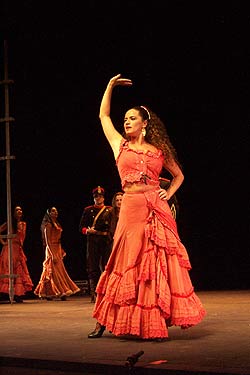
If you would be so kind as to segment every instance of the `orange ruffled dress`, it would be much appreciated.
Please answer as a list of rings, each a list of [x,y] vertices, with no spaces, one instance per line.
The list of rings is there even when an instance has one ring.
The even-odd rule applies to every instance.
[[[18,276],[13,279],[14,295],[18,296],[22,296],[33,289],[33,283],[31,279],[27,265],[27,258],[25,254],[23,249],[23,245],[26,235],[26,229],[27,225],[25,221],[21,221],[17,223],[17,229],[16,236],[12,240],[12,254],[13,274]],[[0,256],[0,275],[9,275],[9,263],[8,244],[3,246]],[[9,277],[0,278],[0,292],[2,293],[9,294]]]
[[[175,221],[172,216],[168,203],[159,198],[159,182],[158,178],[163,166],[163,157],[160,149],[157,153],[136,151],[129,149],[127,141],[123,140],[117,162],[119,172],[123,187],[126,182],[142,181],[142,191],[138,193],[124,193],[118,222],[115,233],[112,252],[105,269],[100,278],[96,289],[97,297],[93,313],[93,317],[115,335],[134,335],[144,339],[168,338],[168,327],[173,325],[187,328],[198,324],[207,313],[195,292],[189,274],[191,267],[187,252],[179,237]],[[146,184],[152,184],[152,190],[143,191]]]
[[[51,223],[47,223],[44,230],[46,240],[45,259],[43,263],[43,268],[40,280],[33,293],[41,298],[52,298],[65,296],[69,296],[78,292],[80,289],[74,282],[70,277],[67,272],[64,263],[64,257],[66,253],[61,245],[62,227],[54,223],[54,227]]]

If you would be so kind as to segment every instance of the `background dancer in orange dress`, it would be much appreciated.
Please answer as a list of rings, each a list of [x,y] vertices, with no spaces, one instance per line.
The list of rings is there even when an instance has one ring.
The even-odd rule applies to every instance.
[[[47,210],[42,220],[41,229],[43,245],[45,252],[45,259],[43,263],[43,270],[38,284],[33,293],[37,295],[41,298],[45,298],[48,300],[52,300],[59,297],[62,300],[66,300],[66,297],[76,293],[81,289],[72,281],[67,272],[64,263],[65,252],[61,245],[62,227],[58,220],[58,211],[56,207],[52,207]]]
[[[27,224],[23,219],[23,212],[21,206],[16,206],[14,210],[12,228],[12,230],[15,236],[12,240],[12,252],[13,274],[18,276],[14,278],[13,286],[14,288],[14,300],[18,303],[23,303],[23,296],[28,292],[32,290],[33,284],[28,270],[27,263],[27,259],[23,249],[23,245],[25,240]],[[9,263],[8,244],[7,240],[0,239],[3,246],[0,256],[0,275],[9,275]],[[0,293],[9,294],[9,278],[5,277],[0,277]],[[0,227],[0,233],[6,232],[7,227],[7,223],[3,223]]]
[[[119,216],[122,199],[124,193],[120,191],[118,191],[113,195],[112,202],[112,213],[111,218],[110,233],[112,241],[113,244],[113,239]],[[112,247],[112,244],[111,245]]]
[[[100,118],[104,133],[113,151],[121,181],[121,185],[124,192],[111,255],[105,269],[100,278],[96,289],[97,295],[93,316],[97,321],[94,331],[88,334],[89,339],[101,337],[106,328],[116,336],[129,335],[144,339],[155,339],[160,340],[168,338],[168,327],[175,325],[186,328],[196,325],[202,320],[206,312],[200,300],[194,291],[189,275],[191,267],[187,252],[179,237],[176,224],[167,201],[172,197],[183,182],[184,178],[175,150],[170,141],[164,125],[154,112],[143,106],[137,106],[130,109],[124,115],[124,136],[116,130],[110,117],[111,101],[113,89],[117,85],[132,86],[132,81],[123,77],[119,74],[110,79],[103,96],[100,108]],[[159,176],[164,167],[172,177],[168,189],[161,189],[159,181]]]

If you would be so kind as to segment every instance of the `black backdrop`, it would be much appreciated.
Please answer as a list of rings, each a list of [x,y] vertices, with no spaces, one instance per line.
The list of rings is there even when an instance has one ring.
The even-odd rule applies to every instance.
[[[11,125],[11,150],[16,159],[11,162],[11,179],[12,205],[22,204],[28,227],[25,249],[32,278],[35,284],[39,281],[43,258],[39,226],[48,205],[55,205],[59,211],[59,218],[64,228],[63,242],[67,255],[65,262],[70,275],[75,279],[85,279],[85,242],[77,230],[83,207],[92,203],[91,189],[99,184],[106,188],[106,203],[110,205],[112,195],[121,188],[112,153],[101,130],[98,115],[100,99],[110,77],[118,73],[133,79],[134,85],[130,88],[117,88],[113,97],[112,115],[119,128],[125,110],[133,105],[143,104],[153,109],[165,122],[184,169],[185,181],[177,194],[180,204],[179,233],[188,250],[193,267],[191,276],[196,289],[249,289],[249,200],[248,196],[249,114],[249,14],[240,1],[213,5],[209,2],[156,1],[149,5],[139,1],[113,2],[92,1],[76,2],[2,1],[0,14],[1,42],[0,56],[1,80],[3,79],[3,40],[7,40],[9,78],[15,81],[10,87],[10,115],[16,119]],[[3,160],[0,165],[1,180],[0,191],[1,222],[6,218],[5,166]],[[5,127],[1,124],[1,155],[5,154]],[[4,92],[1,86],[1,117],[4,117]]]

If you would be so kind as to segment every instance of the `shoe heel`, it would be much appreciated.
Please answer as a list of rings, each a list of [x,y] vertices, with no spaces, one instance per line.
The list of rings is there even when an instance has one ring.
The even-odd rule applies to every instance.
[[[106,328],[106,327],[97,322],[96,325],[94,332],[93,330],[89,335],[88,333],[88,338],[100,338],[103,334]]]

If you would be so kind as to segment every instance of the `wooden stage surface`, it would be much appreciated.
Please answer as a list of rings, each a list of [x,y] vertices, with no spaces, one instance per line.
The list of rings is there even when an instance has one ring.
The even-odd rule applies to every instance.
[[[187,330],[182,330],[178,327],[170,327],[169,332],[169,340],[164,342],[146,341],[122,337],[118,338],[105,331],[103,336],[98,339],[88,339],[87,335],[95,327],[95,321],[91,316],[93,308],[88,295],[78,295],[69,297],[67,301],[56,300],[49,301],[32,298],[26,299],[22,304],[0,301],[0,374],[10,375],[64,375],[95,374],[160,374],[181,374],[185,375],[198,374],[250,374],[250,290],[228,290],[226,291],[198,291],[197,293],[207,311],[207,316],[200,324]],[[133,366],[126,366],[127,358],[140,351],[144,352]]]

